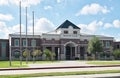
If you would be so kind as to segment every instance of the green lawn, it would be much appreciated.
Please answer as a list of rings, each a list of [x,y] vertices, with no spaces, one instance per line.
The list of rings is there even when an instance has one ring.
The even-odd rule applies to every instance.
[[[120,61],[86,61],[87,64],[102,65],[115,65],[118,64],[116,65],[120,64]],[[12,67],[15,67],[13,68],[18,67],[16,68],[21,67],[27,67],[26,61],[22,61],[22,66],[20,66],[20,61],[12,61]],[[0,68],[9,68],[10,66],[9,65],[9,61],[0,61]],[[63,62],[61,61],[36,61],[35,64],[41,64],[50,63]],[[33,64],[33,62],[32,61],[28,61],[28,64]],[[80,62],[82,62],[81,60]]]
[[[12,61],[12,67],[27,67],[26,63],[24,62],[23,61],[22,66],[20,66],[20,62],[18,61]],[[9,68],[10,66],[9,65],[9,61],[0,61],[0,68]]]
[[[98,65],[120,65],[120,61],[87,61],[87,64],[91,64]]]
[[[22,66],[20,66],[20,61],[12,61],[12,66],[10,67],[14,68],[17,67],[15,68],[23,67],[27,67],[26,61],[22,61]],[[10,66],[9,65],[9,61],[0,61],[0,68],[9,68]],[[35,64],[41,64],[50,63],[61,62],[59,61],[35,61]],[[28,61],[28,64],[33,64],[33,61]]]
[[[59,76],[72,75],[81,75],[94,74],[100,74],[113,73],[120,73],[120,70],[107,70],[103,71],[84,71],[70,72],[61,72],[47,73],[43,73],[29,74],[15,75],[1,75],[0,78],[18,78],[31,77],[36,77],[49,76]]]

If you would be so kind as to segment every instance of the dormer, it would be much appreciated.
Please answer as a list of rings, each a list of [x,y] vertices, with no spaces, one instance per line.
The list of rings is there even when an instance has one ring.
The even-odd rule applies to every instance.
[[[56,30],[63,28],[69,28],[69,26],[71,26],[75,29],[80,29],[80,28],[71,22],[67,20],[61,24]]]
[[[61,32],[61,34],[80,34],[80,28],[71,22],[67,20],[61,24],[56,30],[57,32]]]

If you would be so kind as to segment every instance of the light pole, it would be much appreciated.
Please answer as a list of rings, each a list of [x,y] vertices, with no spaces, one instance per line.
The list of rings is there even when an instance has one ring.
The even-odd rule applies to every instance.
[[[34,54],[34,49],[35,45],[34,36],[34,11],[32,12],[33,18],[33,38],[32,42],[33,50],[33,64],[35,59]]]
[[[10,64],[8,65],[12,66],[11,60],[12,62],[11,55],[11,43],[10,34],[9,36],[9,51],[10,49],[9,58]]]
[[[27,48],[28,50],[27,45],[27,6],[26,9],[26,51],[28,55],[28,51]],[[28,64],[28,56],[27,54],[26,60],[26,64]]]
[[[21,43],[22,45],[21,34],[21,0],[20,2],[19,8],[20,16],[20,65],[22,65],[22,46]]]

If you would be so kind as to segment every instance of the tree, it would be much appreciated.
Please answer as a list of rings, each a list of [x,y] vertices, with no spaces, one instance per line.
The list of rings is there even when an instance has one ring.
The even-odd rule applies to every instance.
[[[45,56],[46,54],[46,59],[49,60],[51,56],[51,51],[49,49],[45,49],[44,52]]]
[[[46,56],[47,61],[48,60],[52,60],[53,62],[55,55],[56,57],[56,54],[48,49],[46,49],[45,48],[44,53]]]
[[[42,51],[37,49],[37,50],[34,51],[36,52],[37,56],[41,56],[42,55]]]
[[[116,59],[120,59],[120,50],[118,49],[117,49],[113,51],[114,58]]]
[[[26,49],[23,53],[23,57],[27,58],[26,59],[26,64],[28,64],[28,58],[30,54],[28,50]]]
[[[103,51],[103,48],[101,43],[98,37],[94,36],[89,42],[88,44],[88,48],[87,51],[92,54],[95,54],[95,59],[97,59],[97,54]]]
[[[55,52],[52,52],[51,55],[51,60],[53,61],[56,55]]]
[[[36,49],[36,51],[35,49],[32,53],[33,59],[33,64],[35,61],[35,57],[40,56],[42,54],[41,50]]]

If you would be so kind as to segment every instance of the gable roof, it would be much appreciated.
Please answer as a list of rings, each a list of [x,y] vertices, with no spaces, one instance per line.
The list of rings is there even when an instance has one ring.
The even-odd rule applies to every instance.
[[[67,27],[71,26],[75,29],[80,29],[80,28],[68,20],[67,20],[61,24],[56,30],[60,28],[69,28]]]

